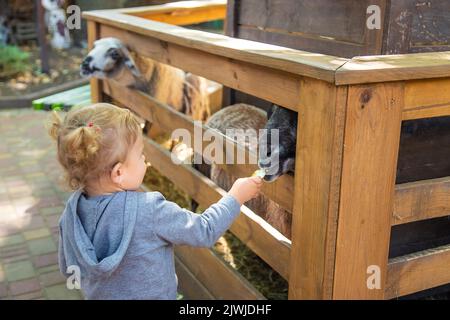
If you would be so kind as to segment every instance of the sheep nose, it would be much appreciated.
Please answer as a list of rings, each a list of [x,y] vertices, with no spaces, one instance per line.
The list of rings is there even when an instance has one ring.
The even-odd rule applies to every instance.
[[[89,67],[89,65],[93,58],[91,56],[87,56],[89,57],[86,57],[83,61],[81,65],[83,69],[88,69]]]

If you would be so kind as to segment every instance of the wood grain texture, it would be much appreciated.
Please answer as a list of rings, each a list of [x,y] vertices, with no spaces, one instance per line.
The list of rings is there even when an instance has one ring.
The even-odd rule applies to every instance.
[[[437,79],[431,79],[407,81],[405,83],[405,105],[403,113],[403,120],[407,120],[423,118],[427,118],[450,115],[450,78],[441,78]]]
[[[450,78],[450,52],[433,52],[431,53],[423,53],[400,55],[374,56],[355,57],[336,71],[336,84],[340,85],[347,84],[357,84],[383,82],[394,81],[439,78]]]
[[[286,72],[260,66],[203,52],[195,49],[183,47],[170,43],[158,41],[141,35],[106,26],[102,26],[100,32],[102,37],[115,37],[123,41],[129,47],[131,51],[143,56],[162,62],[228,86],[254,95],[286,107],[293,110],[296,110],[298,103],[297,97],[299,96],[299,80],[301,77]]]
[[[401,83],[390,83],[368,86],[349,86],[344,143],[344,148],[340,197],[333,298],[338,299],[383,299],[386,278],[392,214],[394,203],[394,187],[400,135],[401,113],[403,106],[403,87]],[[367,289],[367,269],[372,265],[380,267],[382,289]]]
[[[91,102],[94,103],[103,102],[103,98],[102,93],[103,92],[102,85],[102,80],[94,78],[90,78],[90,82],[91,98]],[[90,51],[93,47],[93,43],[100,38],[99,30],[100,26],[96,22],[92,21],[88,21],[87,25],[88,43],[88,48]]]
[[[258,291],[240,274],[229,266],[219,257],[209,249],[203,248],[196,248],[185,246],[176,246],[175,253],[178,259],[188,268],[190,272],[214,297],[214,299],[224,300],[261,300],[266,298]]]
[[[278,70],[284,71],[298,75],[313,77],[330,82],[334,82],[334,71],[347,61],[347,59],[311,53],[257,42],[233,38],[222,35],[193,30],[123,14],[113,10],[102,10],[100,11],[83,12],[83,17],[89,20],[95,21],[103,25],[107,25],[146,36],[147,39],[159,40],[187,48],[203,51],[211,54]]]
[[[450,215],[450,180],[449,176],[444,178],[427,180],[408,183],[397,185],[395,189],[395,201],[392,219],[392,225],[403,224],[422,220],[435,218]]]
[[[298,114],[297,152],[296,159],[295,192],[292,231],[292,243],[289,286],[289,299],[332,299],[332,291],[336,234],[336,225],[338,209],[340,176],[342,161],[344,124],[347,99],[347,87],[338,88],[319,81],[310,79],[302,82],[302,92],[305,94],[300,97],[302,107]]]
[[[382,37],[383,29],[377,29],[370,30],[366,26],[367,15],[366,11],[369,5],[378,5],[381,9],[381,18],[384,19],[386,0],[366,1],[343,0],[339,1],[321,0],[314,1],[304,0],[273,0],[265,2],[263,6],[259,0],[236,0],[237,6],[235,22],[236,37],[256,41],[278,45],[300,50],[349,58],[360,55],[381,54]]]
[[[186,11],[190,13],[207,8],[215,8],[217,7],[222,8],[227,6],[227,0],[209,0],[207,1],[178,1],[157,5],[142,6],[138,7],[126,8],[114,9],[115,11],[120,12],[125,14],[136,15],[154,14],[169,13],[178,13],[182,14]]]
[[[214,300],[215,298],[207,288],[196,277],[184,263],[175,255],[174,259],[175,263],[176,273],[178,281],[178,289],[183,295],[183,300]]]
[[[450,50],[450,4],[448,1],[436,0],[420,1],[414,0],[397,0],[390,2],[389,14],[385,36],[383,54],[399,54],[438,51],[446,51]]]
[[[435,248],[404,256],[393,259],[389,261],[385,298],[390,299],[450,283],[450,245],[447,245]]]
[[[189,25],[202,23],[217,20],[223,20],[226,15],[226,4],[221,0],[222,4],[204,3],[208,6],[187,7],[179,8],[166,6],[165,10],[155,11],[156,10],[131,11],[123,12],[125,13],[134,16],[155,21],[176,25]]]

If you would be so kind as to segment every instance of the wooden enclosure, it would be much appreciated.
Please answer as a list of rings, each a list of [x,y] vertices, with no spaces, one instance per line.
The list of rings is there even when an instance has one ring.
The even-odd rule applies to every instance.
[[[450,51],[450,1],[434,0],[425,1],[417,0],[317,0],[271,0],[262,5],[260,0],[228,0],[227,11],[227,26],[225,32],[227,36],[271,44],[295,49],[347,58],[351,59],[356,56],[446,51]],[[224,89],[224,101],[228,104],[244,102],[268,109],[268,104],[256,98],[235,90]],[[379,7],[380,28],[368,29],[366,22],[373,13],[367,13],[367,8],[373,4]]]
[[[293,214],[292,239],[288,239],[243,205],[239,217],[231,227],[231,232],[289,282],[289,299],[390,299],[450,283],[450,248],[449,244],[389,259],[391,227],[446,216],[450,213],[450,177],[417,181],[396,185],[396,172],[402,121],[450,115],[450,52],[358,57],[349,59],[297,50],[188,29],[179,26],[223,18],[226,14],[225,1],[218,0],[210,2],[188,2],[152,7],[84,12],[83,17],[88,20],[89,45],[100,38],[113,36],[120,39],[135,53],[193,73],[232,88],[293,110],[298,113],[297,151],[295,177],[287,175],[263,187],[263,193]],[[208,249],[176,247],[176,261],[180,287],[189,298],[210,299],[260,299],[264,298],[251,284]],[[190,118],[144,93],[130,89],[112,80],[91,80],[92,98],[94,102],[112,99],[126,106],[148,121],[158,123],[167,133],[182,127],[193,133],[194,123]],[[221,198],[226,192],[191,167],[172,163],[168,152],[151,139],[146,139],[145,154],[154,167],[165,175],[203,207],[207,207]],[[257,165],[225,165],[225,169],[237,176],[251,175]],[[371,287],[371,276],[379,271],[380,287]],[[227,144],[239,148],[233,141],[224,138]]]
[[[422,1],[418,0],[318,0],[313,1],[305,0],[271,0],[262,5],[260,0],[229,0],[228,5],[228,22],[226,34],[230,36],[314,52],[350,58],[361,55],[399,54],[450,50],[450,2],[439,0]],[[369,16],[375,11],[367,10],[371,5],[376,5],[380,10],[380,23],[379,28],[368,29],[367,22]]]

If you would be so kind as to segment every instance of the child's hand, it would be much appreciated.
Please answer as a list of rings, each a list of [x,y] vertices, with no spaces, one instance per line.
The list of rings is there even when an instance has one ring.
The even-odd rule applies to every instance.
[[[258,196],[260,190],[262,186],[262,179],[256,176],[255,177],[241,178],[237,179],[233,185],[228,193],[236,198],[241,205],[250,200]]]

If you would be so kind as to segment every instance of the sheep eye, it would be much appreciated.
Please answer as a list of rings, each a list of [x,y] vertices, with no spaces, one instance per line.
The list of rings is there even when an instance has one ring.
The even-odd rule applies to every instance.
[[[107,53],[112,59],[117,60],[120,58],[120,54],[119,53],[115,48],[110,48],[112,49],[109,49]]]

